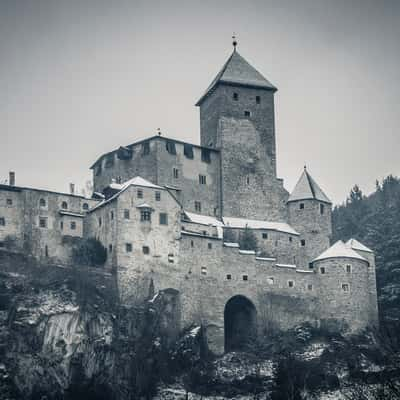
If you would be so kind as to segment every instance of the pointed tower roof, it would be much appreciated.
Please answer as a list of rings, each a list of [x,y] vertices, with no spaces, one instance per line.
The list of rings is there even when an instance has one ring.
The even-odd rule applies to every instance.
[[[353,238],[350,238],[346,243],[347,246],[355,250],[367,252],[371,253],[375,253],[370,249],[360,242]]]
[[[331,258],[351,258],[360,260],[367,261],[367,260],[355,251],[346,245],[343,241],[339,240],[333,245],[316,258],[313,261],[313,262]]]
[[[236,46],[234,46],[234,50],[233,52],[205,92],[195,105],[199,106],[203,101],[215,88],[219,83],[223,83],[242,86],[259,88],[276,91],[278,89],[273,85],[260,73],[245,60],[236,50]]]
[[[330,200],[325,194],[320,187],[310,175],[307,171],[305,167],[303,172],[295,187],[289,197],[288,202],[301,200],[312,199],[318,200],[327,203],[331,204]]]

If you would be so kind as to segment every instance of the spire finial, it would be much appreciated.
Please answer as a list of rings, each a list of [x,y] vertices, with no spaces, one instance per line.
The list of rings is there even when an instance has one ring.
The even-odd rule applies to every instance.
[[[232,38],[233,42],[232,42],[234,49],[234,51],[236,51],[236,47],[238,43],[237,42],[236,35],[237,34],[233,33]]]

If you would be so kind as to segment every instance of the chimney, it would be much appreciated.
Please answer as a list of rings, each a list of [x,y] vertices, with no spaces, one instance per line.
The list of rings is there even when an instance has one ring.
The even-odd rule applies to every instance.
[[[73,195],[75,194],[75,185],[74,183],[70,183],[70,194]]]
[[[15,173],[14,171],[10,171],[9,174],[9,185],[11,186],[15,186]]]

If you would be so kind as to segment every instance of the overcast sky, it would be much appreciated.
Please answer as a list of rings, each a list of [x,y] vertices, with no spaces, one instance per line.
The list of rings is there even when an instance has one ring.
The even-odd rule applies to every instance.
[[[199,110],[193,106],[232,51],[231,36],[234,30],[239,40],[238,51],[279,89],[276,95],[276,121],[278,173],[288,190],[292,189],[306,163],[311,174],[335,203],[342,202],[355,182],[367,193],[374,189],[374,182],[390,173],[400,175],[400,0],[351,0],[207,1],[32,0],[0,0],[0,181],[6,180],[9,170],[16,170],[17,184],[66,191],[70,181],[82,188],[91,175],[89,166],[103,153],[155,133],[159,126],[164,135],[199,144]]]

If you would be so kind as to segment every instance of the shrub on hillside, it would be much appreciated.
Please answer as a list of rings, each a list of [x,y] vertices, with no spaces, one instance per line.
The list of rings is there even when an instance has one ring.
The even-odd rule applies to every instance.
[[[102,266],[106,262],[107,256],[107,250],[98,239],[94,238],[90,238],[86,239],[82,239],[78,245],[73,249],[73,261],[78,264],[87,265],[98,266]]]

